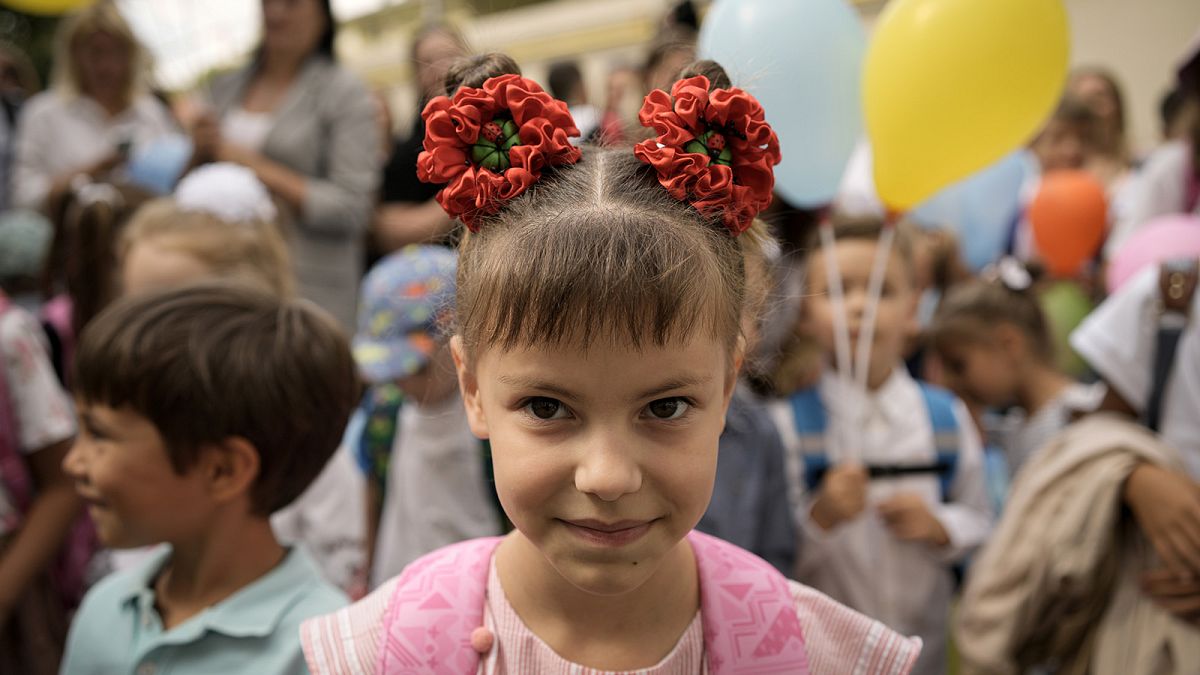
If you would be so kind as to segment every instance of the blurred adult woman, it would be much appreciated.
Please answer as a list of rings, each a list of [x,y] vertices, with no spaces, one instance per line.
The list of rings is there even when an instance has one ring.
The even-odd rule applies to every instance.
[[[148,57],[111,0],[101,0],[66,19],[58,33],[53,88],[33,97],[23,107],[18,124],[12,189],[13,205],[44,210],[66,193],[76,175],[101,178],[123,162],[132,148],[174,131],[174,124],[166,107],[146,91],[145,80]]]
[[[362,81],[338,65],[334,54],[335,23],[329,0],[262,0],[263,39],[250,65],[216,80],[209,89],[214,112],[201,118],[193,130],[196,159],[236,162],[250,168],[284,207],[287,230],[301,293],[330,311],[349,330],[354,326],[357,289],[362,270],[364,239],[379,178],[379,135],[374,101]]]

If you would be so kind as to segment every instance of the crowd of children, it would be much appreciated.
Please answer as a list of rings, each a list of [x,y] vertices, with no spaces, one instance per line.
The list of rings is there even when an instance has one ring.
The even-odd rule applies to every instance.
[[[673,75],[645,97],[636,124],[615,135],[593,110],[586,131],[569,103],[552,97],[502,53],[449,60],[423,113],[423,139],[412,169],[455,225],[379,258],[362,280],[355,333],[297,292],[290,232],[277,195],[247,167],[217,162],[194,167],[166,197],[84,177],[59,187],[48,215],[0,216],[0,673],[90,673],[830,673],[1193,673],[1200,660],[1200,332],[1194,325],[1200,262],[1186,258],[1149,265],[1104,298],[1103,266],[1151,213],[1198,212],[1200,116],[1137,171],[1123,135],[1124,108],[1116,82],[1102,70],[1080,70],[1028,152],[1034,168],[1013,200],[1026,205],[1039,180],[1062,168],[1094,172],[1114,210],[1110,242],[1072,277],[1049,279],[1024,216],[1006,224],[1007,251],[975,276],[965,270],[952,235],[851,207],[799,217],[768,211],[780,144],[761,106],[712,61],[694,61],[686,43],[664,42],[653,76]],[[1048,283],[1077,287],[1099,304],[1069,336],[1087,376],[1065,373]],[[1200,52],[1179,73],[1184,100],[1200,100]]]

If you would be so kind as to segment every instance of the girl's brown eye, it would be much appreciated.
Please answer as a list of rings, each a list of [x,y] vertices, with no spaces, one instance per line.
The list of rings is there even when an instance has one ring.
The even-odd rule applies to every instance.
[[[530,400],[526,407],[536,418],[545,420],[554,419],[562,408],[562,403],[554,399],[542,397],[538,397]]]
[[[680,418],[687,411],[689,404],[683,399],[678,397],[655,400],[649,404],[647,408],[653,417],[664,420]]]

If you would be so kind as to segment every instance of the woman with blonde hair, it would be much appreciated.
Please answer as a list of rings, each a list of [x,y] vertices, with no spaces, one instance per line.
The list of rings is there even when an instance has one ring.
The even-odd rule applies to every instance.
[[[166,107],[146,91],[145,79],[149,56],[111,0],[101,0],[67,18],[58,30],[53,87],[29,100],[23,109],[18,125],[13,182],[13,204],[33,209],[46,209],[67,192],[76,176],[100,178],[124,162],[133,146],[141,145],[173,131],[174,125]]]

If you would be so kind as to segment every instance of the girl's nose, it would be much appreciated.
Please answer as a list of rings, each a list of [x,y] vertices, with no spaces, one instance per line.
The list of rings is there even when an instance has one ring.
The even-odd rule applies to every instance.
[[[609,442],[604,442],[590,447],[584,450],[586,454],[577,467],[575,473],[575,486],[581,492],[594,495],[605,501],[615,501],[624,495],[637,492],[641,488],[642,474],[640,466],[628,451]]]

